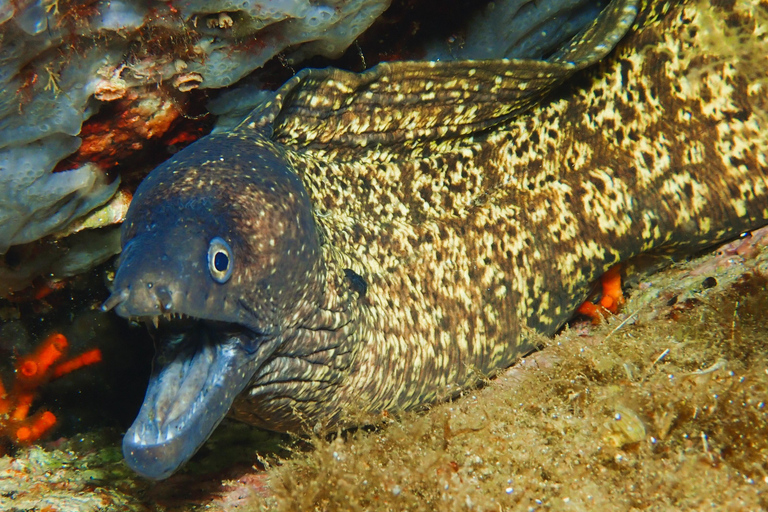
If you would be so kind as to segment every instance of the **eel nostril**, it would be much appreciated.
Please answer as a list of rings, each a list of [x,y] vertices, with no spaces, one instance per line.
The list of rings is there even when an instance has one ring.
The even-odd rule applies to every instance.
[[[102,304],[101,309],[104,313],[112,309],[121,303],[127,300],[130,294],[130,287],[128,287],[112,293],[104,303]]]
[[[155,293],[156,297],[161,309],[166,312],[172,309],[173,305],[172,296],[169,290],[165,288],[158,288]]]

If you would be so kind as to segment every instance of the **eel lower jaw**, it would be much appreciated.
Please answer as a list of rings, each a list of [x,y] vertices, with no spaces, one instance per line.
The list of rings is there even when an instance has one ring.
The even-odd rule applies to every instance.
[[[257,346],[261,343],[260,335],[237,326],[185,319],[182,324],[160,322],[160,329],[156,332],[158,348],[144,402],[136,419],[125,435],[123,441],[123,453],[128,466],[145,477],[158,480],[167,478],[193,456],[228,412],[235,398],[246,386],[266,356]]]

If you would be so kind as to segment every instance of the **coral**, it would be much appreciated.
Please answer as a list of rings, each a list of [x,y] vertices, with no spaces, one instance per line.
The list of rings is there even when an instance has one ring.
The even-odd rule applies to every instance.
[[[68,345],[65,335],[56,333],[51,335],[42,342],[33,354],[19,358],[16,367],[16,378],[11,391],[7,392],[0,380],[0,436],[5,437],[18,444],[27,444],[36,441],[53,427],[56,422],[56,416],[48,411],[40,411],[30,416],[29,412],[38,389],[48,382],[85,366],[101,361],[101,350],[94,349],[61,363],[55,364],[63,357]]]
[[[613,313],[617,313],[619,308],[625,301],[622,293],[621,270],[620,264],[611,268],[600,278],[600,282],[602,290],[601,296],[598,302],[594,303],[588,300],[581,304],[576,313],[591,317],[593,324],[599,324],[607,314]]]
[[[0,0],[0,87],[4,91],[0,98],[0,255],[12,246],[32,242],[65,228],[68,224],[106,202],[117,189],[118,181],[103,172],[127,153],[135,152],[182,113],[183,98],[195,89],[222,88],[233,84],[278,53],[292,46],[294,54],[337,56],[387,7],[389,0],[340,0],[328,5],[306,0],[236,1],[228,0],[175,2],[123,0],[41,0],[32,2]],[[81,127],[106,104],[122,100],[114,126],[102,122],[81,134]],[[76,167],[57,168],[58,163],[71,154]],[[148,125],[146,134],[141,131],[142,121]]]

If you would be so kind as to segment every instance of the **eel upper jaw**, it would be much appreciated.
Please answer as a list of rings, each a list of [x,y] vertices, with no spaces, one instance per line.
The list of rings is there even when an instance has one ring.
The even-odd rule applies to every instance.
[[[144,401],[138,416],[123,438],[123,453],[127,464],[136,472],[146,477],[157,480],[167,478],[192,457],[226,415],[237,395],[241,393],[258,369],[272,352],[270,338],[238,325],[186,319],[181,323],[160,321],[158,332],[158,348]]]

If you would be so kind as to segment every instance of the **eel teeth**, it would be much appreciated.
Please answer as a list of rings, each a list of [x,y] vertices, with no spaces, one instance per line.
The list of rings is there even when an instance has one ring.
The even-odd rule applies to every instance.
[[[141,321],[145,322],[148,326],[151,325],[156,329],[158,329],[160,324],[169,324],[175,321],[187,320],[193,318],[192,316],[179,312],[169,312],[154,316],[134,317],[130,319],[135,323],[139,323]]]

